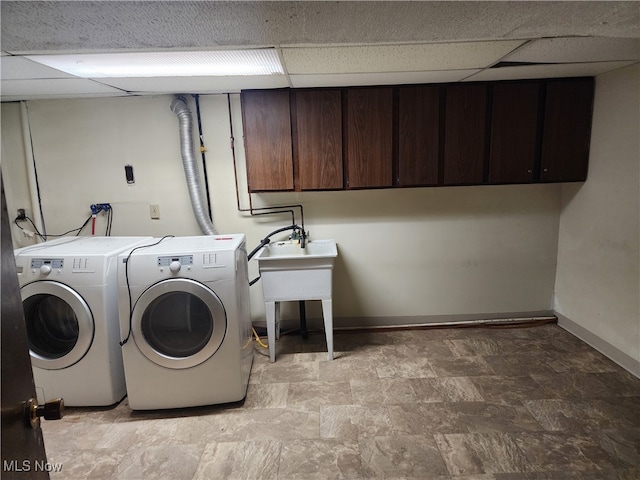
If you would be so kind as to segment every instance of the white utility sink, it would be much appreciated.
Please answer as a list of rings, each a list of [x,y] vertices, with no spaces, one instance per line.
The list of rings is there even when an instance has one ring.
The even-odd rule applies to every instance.
[[[273,242],[264,247],[257,255],[257,260],[274,260],[305,257],[308,258],[316,258],[325,257],[329,258],[337,256],[337,247],[334,240],[316,240],[307,242],[304,248],[297,242],[285,241],[287,242]]]
[[[279,302],[290,301],[321,300],[322,304],[329,359],[333,358],[332,283],[332,271],[337,251],[336,241],[332,240],[314,240],[306,243],[303,249],[298,242],[273,242],[262,248],[256,256],[258,261],[262,284],[267,318],[267,328],[271,362],[275,361],[275,339],[279,337]]]

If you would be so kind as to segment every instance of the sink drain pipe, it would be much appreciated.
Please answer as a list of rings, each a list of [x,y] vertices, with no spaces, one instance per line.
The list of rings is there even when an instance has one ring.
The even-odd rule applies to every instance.
[[[205,206],[203,202],[203,197],[193,145],[192,138],[192,119],[191,112],[183,96],[176,96],[172,102],[170,108],[177,116],[179,121],[180,135],[180,142],[182,161],[191,202],[192,208],[198,224],[203,234],[208,235],[218,235],[213,223],[207,214]]]

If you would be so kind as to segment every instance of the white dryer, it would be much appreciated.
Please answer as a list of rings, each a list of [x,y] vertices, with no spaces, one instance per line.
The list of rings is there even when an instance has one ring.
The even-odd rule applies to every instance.
[[[121,255],[118,265],[120,326],[124,344],[122,349],[129,404],[133,410],[179,408],[241,401],[245,397],[253,358],[247,255],[244,234],[220,236],[169,237],[158,241],[157,245],[137,249],[129,255]]]
[[[119,330],[117,295],[117,268],[118,254],[137,245],[150,242],[153,237],[65,237],[48,242],[18,249],[14,251],[27,330],[34,379],[39,403],[62,396],[67,406],[106,406],[120,401],[126,394]]]

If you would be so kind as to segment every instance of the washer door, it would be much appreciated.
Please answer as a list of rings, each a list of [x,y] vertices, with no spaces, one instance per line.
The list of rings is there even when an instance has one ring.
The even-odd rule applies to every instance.
[[[31,357],[33,366],[51,370],[63,369],[73,365],[83,358],[90,348],[93,340],[95,329],[93,316],[89,307],[83,298],[74,290],[66,285],[52,281],[39,281],[22,286],[21,294]]]
[[[221,345],[226,333],[227,321],[226,312],[222,303],[216,293],[201,283],[189,279],[177,278],[162,281],[151,286],[141,295],[134,307],[132,317],[132,329],[134,340],[139,349],[148,359],[161,366],[176,369],[190,368],[200,364],[212,357]]]

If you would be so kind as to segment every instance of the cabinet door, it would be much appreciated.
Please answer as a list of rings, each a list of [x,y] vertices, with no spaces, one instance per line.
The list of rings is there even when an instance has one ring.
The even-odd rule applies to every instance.
[[[433,185],[438,184],[440,96],[440,88],[432,86],[399,87],[398,110],[398,186],[409,186]]]
[[[593,78],[583,79],[548,81],[546,89],[546,95],[540,179],[543,182],[586,181],[588,161],[594,85]]]
[[[392,186],[393,166],[392,155],[393,133],[393,88],[381,87],[383,88],[352,88],[347,91],[347,160],[348,184],[350,188],[382,187]]]
[[[484,170],[486,123],[487,87],[483,84],[450,86],[446,88],[444,163],[444,185],[482,184],[484,179]]]
[[[297,147],[296,152],[300,178],[300,189],[305,190],[318,190],[339,189],[343,188],[342,137],[342,103],[340,90],[309,90],[295,92],[295,107]]]
[[[498,83],[493,86],[489,167],[489,183],[526,183],[534,181],[534,169],[536,154],[538,115],[538,99],[539,87],[538,83]]]
[[[243,91],[241,95],[245,150],[249,191],[290,190],[294,189],[289,90],[266,90],[264,91]]]

